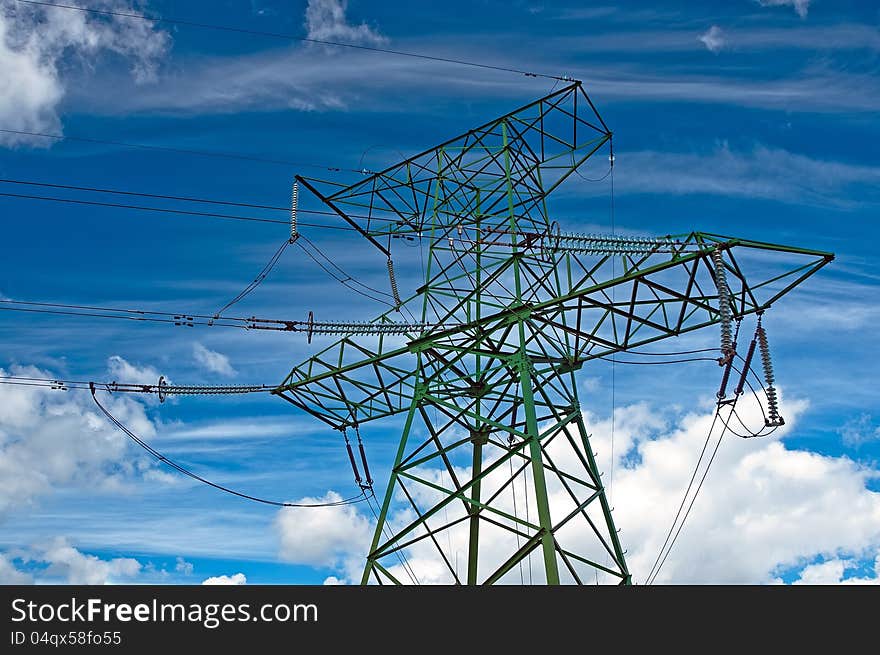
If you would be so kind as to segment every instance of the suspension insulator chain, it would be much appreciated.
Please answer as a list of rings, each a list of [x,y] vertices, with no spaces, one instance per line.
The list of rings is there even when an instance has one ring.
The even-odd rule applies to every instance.
[[[387,264],[391,289],[395,305],[395,309],[399,309],[402,303],[399,293],[398,287],[394,271],[392,258],[388,257]]]
[[[357,437],[358,445],[365,476],[365,484],[361,485],[362,489],[367,489],[372,490],[373,480],[372,480],[365,452],[365,448],[357,424],[354,425]]]
[[[768,405],[768,415],[764,423],[769,427],[775,427],[784,425],[784,421],[779,412],[777,392],[774,386],[775,379],[766,332],[761,323],[761,318],[759,317],[756,332],[756,336],[763,367],[766,386],[766,393]]]
[[[297,220],[298,198],[298,182],[294,182],[292,186],[290,223],[290,237],[289,241],[292,245],[298,238]]]
[[[726,391],[730,376],[734,358],[730,357],[724,369],[722,379],[719,390],[716,395],[720,402],[722,400],[726,397]]]
[[[711,252],[714,263],[716,287],[718,294],[720,325],[720,348],[722,356],[719,360],[719,365],[724,366],[732,359],[734,352],[732,336],[732,318],[731,293],[727,282],[726,271],[723,258],[723,252],[717,248]]]
[[[757,341],[756,337],[751,340],[744,363],[738,384],[735,390],[735,395],[738,396],[742,394],[747,380],[747,376],[750,369],[752,360],[754,355]]]
[[[362,479],[358,470],[353,450],[345,429],[346,428],[341,429],[344,438],[347,452],[353,472],[355,479],[357,485],[362,487]]]
[[[424,332],[438,327],[438,325],[429,323],[390,323],[322,322],[314,321],[312,312],[308,322],[304,324],[310,337],[314,335],[403,335]],[[294,323],[294,331],[300,331],[299,323]]]
[[[661,237],[653,238],[622,236],[567,233],[560,233],[552,237],[555,243],[551,246],[551,250],[579,253],[590,255],[629,254],[648,254],[656,252],[671,251],[678,244],[669,237]]]

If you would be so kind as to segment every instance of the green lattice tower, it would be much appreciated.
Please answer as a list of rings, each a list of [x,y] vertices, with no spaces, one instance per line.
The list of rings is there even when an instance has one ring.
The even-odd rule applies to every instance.
[[[576,374],[587,362],[720,322],[718,275],[725,273],[731,315],[736,318],[762,310],[832,259],[830,254],[699,233],[646,239],[563,234],[549,218],[546,197],[576,170],[606,171],[611,157],[611,134],[578,82],[348,187],[298,177],[315,196],[364,235],[391,262],[393,246],[399,239],[419,239],[429,246],[423,283],[395,309],[372,321],[374,325],[412,320],[412,329],[403,336],[348,335],[293,369],[275,393],[340,430],[395,415],[404,417],[403,429],[361,581],[396,583],[425,574],[438,581],[474,584],[521,581],[594,583],[599,577],[629,584],[630,577],[603,482],[581,413]]]

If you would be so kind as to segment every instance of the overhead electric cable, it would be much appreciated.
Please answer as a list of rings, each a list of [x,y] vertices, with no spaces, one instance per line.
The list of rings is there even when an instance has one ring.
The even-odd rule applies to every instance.
[[[302,503],[294,503],[269,500],[240,492],[213,482],[196,474],[160,453],[139,437],[111,414],[100,402],[97,398],[95,384],[90,389],[93,400],[102,413],[119,429],[156,459],[186,476],[225,493],[258,503],[280,507],[314,508],[323,507],[333,507],[361,502],[367,498],[363,490],[359,495],[333,502],[308,504]]]
[[[532,72],[516,68],[458,59],[372,46],[273,32],[263,31],[192,21],[101,9],[32,0],[15,0],[19,3],[70,10],[99,15],[128,18],[147,21],[252,35],[360,50],[437,62],[517,74],[529,77],[552,79],[562,81],[576,81],[565,75],[556,75]]]
[[[268,158],[258,156],[218,151],[208,151],[166,146],[150,145],[106,139],[101,139],[89,137],[28,131],[5,128],[0,128],[0,133],[37,137],[62,141],[64,140],[98,144],[119,146],[128,148],[150,150],[207,157],[220,158],[262,163],[282,166],[318,169],[330,172],[349,172],[365,174],[365,170],[360,170],[319,164]]]
[[[717,408],[693,472],[673,521],[661,547],[660,551],[645,580],[645,584],[651,584],[652,577],[671,538],[676,525],[686,503],[691,489],[693,485],[711,439],[712,433],[719,417],[719,413]]]
[[[277,385],[187,385],[167,384],[162,377],[158,384],[146,384],[111,382],[100,382],[77,380],[68,380],[56,378],[42,378],[19,376],[0,376],[0,384],[41,387],[57,390],[66,391],[71,389],[78,390],[88,390],[93,385],[98,389],[112,393],[141,393],[158,394],[162,398],[169,395],[237,395],[255,393],[268,393],[276,389]]]
[[[6,197],[56,202],[69,204],[133,210],[140,211],[191,216],[276,224],[289,225],[289,220],[283,220],[208,212],[143,206],[118,203],[111,203],[64,198],[0,192],[0,197]],[[357,232],[354,228],[338,226],[300,222],[300,226],[316,228],[337,230],[349,232]]]
[[[668,547],[665,554],[654,572],[653,577],[647,584],[653,584],[659,574],[678,538],[686,522],[706,479],[717,454],[721,443],[727,430],[727,425],[723,418],[722,423],[724,426],[720,434],[693,496],[673,538]],[[716,411],[716,417],[720,417],[720,406]],[[731,414],[733,410],[733,406],[731,406]]]
[[[0,179],[0,184],[22,185],[96,193],[185,202],[275,211],[288,213],[291,211],[290,206],[285,207],[244,202],[173,195],[105,188],[70,185],[29,180]],[[21,194],[0,193],[3,196],[28,199],[49,200],[79,204],[94,204],[100,206],[150,210],[154,208],[137,206],[44,196],[37,196]],[[197,213],[197,215],[245,220],[255,220],[265,222],[287,224],[287,220],[267,219],[205,213]],[[348,218],[355,218],[385,223],[396,223],[398,219],[347,213]],[[298,208],[298,213],[303,213],[338,218],[339,214],[333,211],[306,209]],[[298,223],[310,227],[328,227],[332,229],[343,229],[349,231],[357,231],[352,228],[310,223]],[[187,213],[189,212],[163,208],[158,208],[172,213]]]
[[[216,314],[218,318],[225,311],[248,295],[261,284],[273,269],[284,252],[291,243],[291,239],[286,239],[276,251],[254,280],[247,285],[242,291],[224,305]]]

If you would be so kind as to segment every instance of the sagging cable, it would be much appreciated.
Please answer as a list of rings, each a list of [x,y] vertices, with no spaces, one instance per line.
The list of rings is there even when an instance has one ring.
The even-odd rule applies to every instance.
[[[97,397],[95,382],[90,382],[89,387],[93,400],[96,405],[111,423],[124,433],[139,446],[160,462],[174,469],[187,477],[223,492],[247,500],[271,506],[307,508],[328,507],[346,505],[364,501],[367,497],[362,489],[359,495],[337,501],[322,503],[294,503],[269,500],[243,493],[215,483],[200,476],[165,456],[139,437],[116,418],[101,404]]]
[[[240,301],[254,290],[266,279],[273,269],[288,246],[294,242],[294,238],[283,242],[272,256],[269,261],[253,280],[236,296],[229,301],[219,310],[213,316],[214,319],[219,319],[225,311]],[[191,323],[180,323],[185,324],[191,326]]]

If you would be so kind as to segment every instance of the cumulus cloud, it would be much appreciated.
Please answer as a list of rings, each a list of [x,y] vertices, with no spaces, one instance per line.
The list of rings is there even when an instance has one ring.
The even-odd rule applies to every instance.
[[[128,61],[134,80],[140,84],[156,79],[158,63],[168,49],[170,40],[166,32],[155,29],[152,22],[118,17],[109,17],[58,8],[30,6],[4,0],[0,5],[0,84],[0,121],[5,129],[34,132],[59,132],[62,126],[58,110],[66,92],[67,78],[77,66],[87,68],[94,65],[101,53],[111,53]],[[89,6],[96,8],[130,13],[138,13],[142,1],[102,0]],[[13,146],[27,143],[44,144],[32,137],[3,133],[0,137],[0,145]]]
[[[285,507],[276,515],[275,526],[280,542],[280,557],[286,561],[322,568],[335,568],[350,581],[359,575],[364,556],[369,546],[372,533],[370,521],[351,504],[333,507],[309,508]],[[305,504],[337,502],[343,498],[335,491],[329,491],[323,498],[303,498],[296,502]]]
[[[718,53],[726,44],[726,39],[723,32],[720,27],[716,25],[712,25],[707,31],[698,37],[698,40],[704,44],[708,50],[714,53]]]
[[[60,487],[79,487],[99,491],[121,490],[132,479],[148,474],[153,468],[152,462],[137,452],[132,451],[127,439],[99,414],[87,393],[54,391],[47,388],[4,385],[0,390],[0,514],[33,504],[39,497],[49,494]],[[155,426],[145,413],[144,406],[131,398],[115,395],[101,400],[114,415],[138,434],[148,439],[156,435]],[[12,366],[8,371],[0,368],[0,374],[36,378],[53,378],[53,374],[31,366]],[[131,365],[120,358],[109,365],[119,371],[125,371]]]
[[[773,581],[776,569],[798,567],[821,556],[876,551],[880,543],[880,495],[867,487],[870,480],[879,474],[845,457],[831,457],[787,447],[780,437],[795,431],[792,427],[807,407],[803,402],[787,401],[789,426],[769,438],[748,440],[727,436],[685,527],[658,578],[658,582],[693,583],[763,583]],[[632,443],[617,444],[618,450],[631,450],[635,457],[617,462],[613,489],[616,521],[629,548],[629,565],[640,583],[650,570],[678,506],[712,418],[708,414],[696,413],[683,416],[666,436],[647,440],[636,437]],[[595,448],[609,449],[608,426],[594,420],[596,427]],[[746,410],[745,421],[760,422],[759,410],[752,405]],[[853,511],[839,512],[840,505],[850,507]]]
[[[195,343],[193,347],[193,356],[196,363],[206,371],[226,377],[232,376],[236,374],[235,370],[231,365],[228,356],[209,349],[199,343]]]
[[[811,0],[756,0],[763,7],[771,7],[788,6],[793,7],[797,14],[802,18],[806,18]]]
[[[874,560],[873,575],[865,577],[855,576],[847,576],[847,572],[857,568],[859,563],[854,558],[846,559],[834,559],[804,567],[794,584],[828,585],[841,584],[880,584],[880,555]]]
[[[118,382],[142,383],[154,383],[160,375],[157,369],[150,366],[132,364],[119,355],[109,356],[107,365],[109,374]]]
[[[0,553],[0,584],[31,584],[35,582],[54,584],[100,585],[131,581],[141,575],[144,568],[138,560],[131,558],[115,558],[105,559],[81,552],[64,537],[58,537],[45,543],[13,553]],[[27,570],[22,570],[15,565],[13,558],[19,560]]]
[[[350,24],[346,15],[348,2],[344,0],[309,0],[306,10],[305,23],[308,38],[321,40],[338,41],[377,45],[387,42],[386,38],[365,23],[354,25]]]
[[[242,573],[236,573],[230,576],[224,575],[210,577],[204,580],[201,584],[204,585],[243,585],[247,584],[247,577]]]
[[[802,580],[851,581],[847,574],[862,557],[876,557],[880,546],[880,495],[868,486],[880,473],[844,457],[833,457],[788,447],[783,438],[797,433],[797,425],[809,406],[806,402],[782,397],[787,426],[763,439],[741,439],[728,434],[723,440],[709,474],[685,526],[657,578],[657,583],[778,583],[782,571],[799,571]],[[634,582],[643,583],[664,541],[713,419],[709,406],[685,413],[641,403],[616,410],[614,449],[611,448],[611,419],[585,411],[584,415],[612,503]],[[369,541],[370,521],[351,506],[331,509],[324,518],[311,510],[282,510],[276,521],[282,540],[282,557],[291,561],[334,570],[326,584],[357,579]],[[405,562],[421,583],[448,583],[453,579],[428,538],[404,550]],[[516,544],[504,542],[503,534],[485,529],[481,537],[480,571],[490,571],[514,551]],[[465,571],[467,522],[436,535],[460,577]],[[556,521],[568,514],[572,504],[553,477],[547,479],[552,515]],[[588,528],[566,533],[568,546],[591,557],[597,541]],[[737,409],[746,423],[757,425],[764,423],[759,405],[741,400]],[[437,500],[428,487],[407,487],[417,504],[424,507]],[[396,505],[388,520],[394,528],[413,520],[413,513]],[[441,471],[419,468],[419,475],[442,487],[451,484]],[[547,453],[562,470],[573,463],[552,444]],[[503,493],[494,500],[499,509],[514,514],[511,494]],[[454,505],[436,521],[442,525],[456,520]],[[403,565],[388,568],[400,581],[409,579]],[[815,569],[817,560],[846,562]],[[489,477],[483,485],[490,490],[498,482]],[[516,568],[507,581],[520,583]],[[534,582],[543,579],[536,565]],[[524,512],[522,488],[518,512]],[[528,502],[532,512],[536,512],[533,498]],[[467,469],[456,472],[466,478]]]
[[[142,565],[134,558],[116,558],[105,560],[93,555],[85,554],[69,544],[65,538],[57,538],[47,545],[39,549],[27,559],[49,564],[43,575],[50,579],[60,579],[69,584],[101,585],[134,578],[141,572]]]
[[[9,558],[4,554],[0,553],[0,585],[24,585],[33,583],[33,577],[29,574],[19,570]]]

